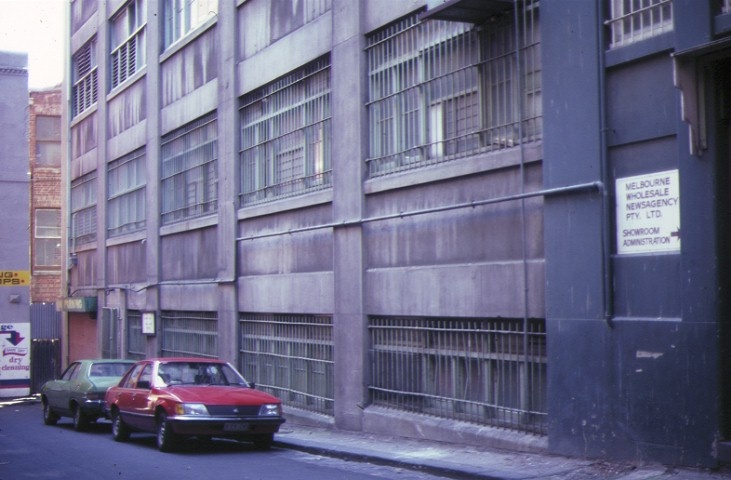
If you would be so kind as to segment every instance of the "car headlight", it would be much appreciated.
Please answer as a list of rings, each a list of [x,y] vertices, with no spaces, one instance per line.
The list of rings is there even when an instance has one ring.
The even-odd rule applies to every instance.
[[[176,415],[203,415],[207,416],[209,413],[205,405],[197,403],[182,403],[176,405],[175,409]]]
[[[261,416],[281,416],[281,404],[265,404],[260,407],[259,414]]]

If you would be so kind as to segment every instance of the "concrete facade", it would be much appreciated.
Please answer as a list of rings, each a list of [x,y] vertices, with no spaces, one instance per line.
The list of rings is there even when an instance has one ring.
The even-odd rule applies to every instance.
[[[690,62],[697,54],[671,55],[725,36],[725,15],[683,0],[665,2],[673,12],[674,29],[622,47],[607,48],[604,1],[486,2],[462,26],[430,16],[440,8],[421,0],[275,2],[260,0],[209,3],[216,16],[192,12],[194,28],[175,40],[162,2],[77,0],[71,3],[69,51],[70,73],[63,90],[71,105],[64,138],[70,157],[63,171],[69,190],[66,200],[67,333],[85,331],[97,318],[99,352],[130,357],[187,353],[219,356],[245,369],[257,359],[246,347],[255,336],[260,346],[280,341],[282,334],[257,337],[246,329],[249,321],[265,326],[328,323],[333,356],[322,364],[333,382],[312,395],[329,406],[321,411],[301,410],[292,384],[281,384],[291,414],[344,429],[409,435],[573,455],[713,466],[724,460],[721,445],[727,437],[728,360],[723,354],[727,254],[720,255],[728,204],[718,200],[728,150],[716,128],[703,133],[714,139],[701,156],[689,155],[688,124],[681,114],[682,93],[674,83],[674,62]],[[618,254],[615,180],[678,170],[683,247],[663,253]],[[305,145],[276,146],[280,171],[246,156],[271,147],[260,139],[323,110],[326,119],[308,127]],[[384,368],[375,361],[391,348],[414,360],[407,372],[434,390],[398,386],[398,398],[417,397],[420,403],[388,405],[389,386],[377,384],[384,375],[394,382],[400,356]],[[494,44],[506,50],[518,77],[494,81],[498,59],[480,60],[473,70],[454,66],[471,54],[487,56]],[[450,98],[439,97],[442,84],[419,83],[448,64],[438,49],[453,49],[451,75],[469,86],[451,88]],[[324,105],[301,117],[279,117],[273,103]],[[275,185],[288,159],[317,159],[299,168],[303,177]],[[187,167],[185,189],[175,190],[173,168],[178,157],[198,162],[197,170]],[[412,321],[390,345],[374,345],[380,328]],[[484,328],[507,342],[500,347],[474,346],[471,335]],[[119,38],[109,32],[125,19],[163,19],[144,22]],[[521,120],[502,130],[497,116],[502,101]],[[393,92],[414,78],[424,96],[411,105],[407,93]],[[448,139],[445,134],[472,122],[494,126]],[[392,40],[416,28],[440,42]],[[130,73],[122,79],[119,54],[132,48],[141,62],[124,64]],[[422,346],[405,332],[429,330],[428,337],[450,340]],[[387,115],[389,97],[403,99],[398,120]],[[305,358],[294,341],[277,358]],[[409,130],[409,108],[424,113],[418,129]],[[124,185],[117,184],[124,165],[138,165]],[[477,420],[463,421],[474,403],[481,409]],[[511,80],[518,94],[494,94]],[[185,328],[201,342],[182,346]],[[400,141],[399,155],[376,153]],[[314,348],[322,339],[309,332],[303,342]],[[179,138],[187,138],[186,151],[174,149]],[[477,380],[471,368],[490,370]],[[69,347],[67,362],[82,354]],[[712,96],[728,86],[717,80]],[[124,209],[114,205],[119,197],[129,202]],[[404,145],[409,134],[422,143]]]

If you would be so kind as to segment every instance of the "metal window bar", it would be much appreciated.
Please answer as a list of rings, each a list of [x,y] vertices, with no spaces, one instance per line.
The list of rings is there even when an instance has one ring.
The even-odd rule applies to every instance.
[[[620,47],[658,35],[673,30],[672,0],[611,0],[610,19],[604,23],[610,28],[610,49]]]
[[[97,198],[96,185],[97,176],[95,171],[75,179],[71,183],[72,239],[78,244],[88,243],[96,239],[97,214],[96,209]]]
[[[246,378],[255,382],[261,388],[279,397],[287,405],[325,415],[333,416],[334,412],[334,386],[332,324],[332,318],[328,316],[299,315],[259,314],[247,313],[240,316],[240,368]]]
[[[185,356],[212,358],[218,358],[218,329],[217,313],[210,312],[162,311],[160,315],[161,327],[161,353],[162,357]]]
[[[311,21],[325,13],[330,10],[331,10],[332,0],[305,0],[303,5],[304,15],[304,22],[307,23]]]
[[[248,206],[331,187],[332,180],[330,106],[330,59],[327,55],[245,96],[240,111],[241,122],[240,179],[241,188],[240,206]]]
[[[731,0],[721,0],[720,7],[720,12],[723,14],[731,13]]]
[[[525,329],[523,319],[482,319],[371,317],[369,321],[372,374],[369,386],[372,404],[454,420],[519,430],[539,434],[546,434],[546,349],[544,320],[530,319]]]
[[[194,122],[163,137],[161,145],[162,169],[161,173],[162,203],[161,215],[163,224],[169,224],[174,222],[215,213],[217,209],[218,197],[217,158],[217,120],[214,112]]]
[[[145,149],[142,148],[109,163],[107,176],[108,188],[107,217],[107,230],[110,236],[115,236],[144,229],[146,224],[145,201],[146,174]]]
[[[146,351],[145,347],[146,341],[146,337],[142,332],[142,312],[138,311],[128,311],[127,314],[126,330],[127,336],[127,347],[126,358],[139,360],[146,358]]]
[[[443,162],[470,155],[513,147],[519,143],[519,122],[524,121],[522,142],[535,141],[541,139],[542,125],[540,74],[540,36],[537,0],[522,1],[519,17],[509,14],[479,26],[468,24],[435,20],[419,21],[418,12],[368,36],[366,50],[368,66],[368,113],[370,137],[368,159],[368,175],[372,177]],[[516,63],[515,38],[520,40],[521,64]],[[520,94],[523,98],[524,109],[520,111]]]

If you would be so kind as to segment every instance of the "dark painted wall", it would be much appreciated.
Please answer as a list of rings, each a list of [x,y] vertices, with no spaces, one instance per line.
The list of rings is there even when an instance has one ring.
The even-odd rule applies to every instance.
[[[686,47],[704,39],[697,31],[704,24],[707,32],[711,24],[697,18],[710,12],[692,7],[704,2],[675,1],[675,33],[607,52],[602,37],[604,15],[599,1],[556,0],[541,4],[543,61],[545,184],[548,188],[602,180],[607,195],[586,194],[547,199],[545,223],[547,332],[549,361],[549,447],[553,452],[570,455],[657,461],[672,464],[715,466],[713,450],[719,427],[718,291],[715,222],[716,214],[714,158],[700,159],[688,155],[687,125],[680,120],[680,94],[673,84],[673,61],[671,55],[675,44]],[[679,169],[682,234],[682,248],[679,253],[617,256],[615,242],[614,183],[616,178]]]

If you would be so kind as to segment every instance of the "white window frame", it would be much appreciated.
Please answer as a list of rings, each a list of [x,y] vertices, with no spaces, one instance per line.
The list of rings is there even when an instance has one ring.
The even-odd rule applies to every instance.
[[[166,49],[184,37],[211,18],[218,14],[218,0],[164,0],[163,10],[164,14],[163,34],[164,42],[164,46]]]
[[[110,32],[111,39],[110,66],[110,73],[111,89],[115,88],[123,83],[135,73],[146,65],[146,25],[147,21],[146,0],[130,0],[115,16],[111,21]]]
[[[92,107],[97,102],[98,92],[98,76],[96,48],[96,38],[93,38],[79,49],[74,55],[72,59],[72,117],[75,117]]]
[[[621,47],[659,35],[673,30],[673,0],[610,0],[610,19],[605,22],[610,27],[610,49]]]
[[[145,197],[146,179],[146,161],[145,150],[142,148],[113,161],[108,163],[107,181],[108,185],[107,218],[107,230],[110,237],[145,229],[146,219],[146,201]]]
[[[34,245],[33,258],[34,268],[40,269],[57,268],[61,267],[61,209],[57,208],[37,208],[34,213]],[[52,249],[55,250],[54,261],[46,261],[48,256],[47,252]],[[46,220],[50,219],[49,214],[54,216],[55,221],[47,222]],[[52,248],[40,248],[41,244],[48,246],[55,244]]]

